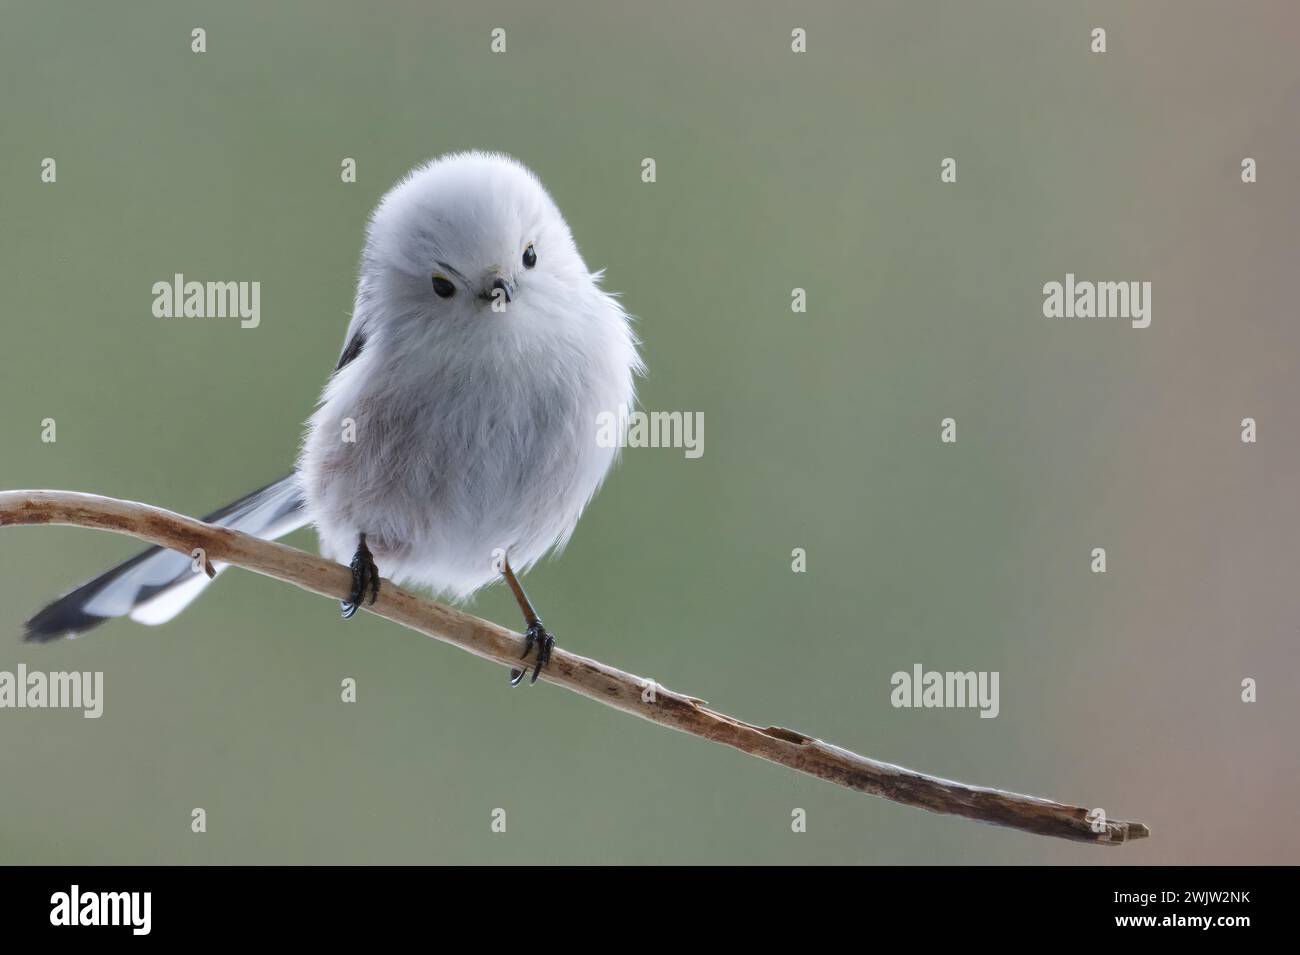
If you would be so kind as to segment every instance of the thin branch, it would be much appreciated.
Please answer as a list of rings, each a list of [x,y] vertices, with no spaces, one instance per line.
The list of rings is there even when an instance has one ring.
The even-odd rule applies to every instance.
[[[1108,820],[1095,831],[1085,808],[998,790],[971,786],[873,760],[786,728],[754,726],[709,708],[702,700],[676,693],[651,681],[556,647],[543,680],[637,717],[732,747],[746,753],[849,788],[908,805],[1038,834],[1112,846],[1150,835],[1143,823]],[[336,600],[349,592],[352,576],[347,568],[296,549],[197,521],[156,507],[83,493],[41,490],[0,492],[0,525],[62,524],[110,530],[188,554],[201,547],[209,560],[236,565]],[[524,645],[522,637],[497,625],[416,596],[386,582],[376,604],[364,608],[381,617],[508,667],[517,665]]]

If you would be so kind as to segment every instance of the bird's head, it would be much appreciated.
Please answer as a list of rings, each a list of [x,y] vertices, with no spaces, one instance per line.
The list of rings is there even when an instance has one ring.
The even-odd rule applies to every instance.
[[[469,152],[444,156],[414,170],[385,196],[371,217],[362,265],[363,289],[382,298],[384,313],[396,319],[423,321],[485,321],[505,315],[545,314],[548,303],[562,303],[593,282],[561,213],[536,176],[516,160],[500,154]]]

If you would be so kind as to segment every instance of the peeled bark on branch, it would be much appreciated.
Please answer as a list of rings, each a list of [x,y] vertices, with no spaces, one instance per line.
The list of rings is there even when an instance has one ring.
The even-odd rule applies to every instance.
[[[787,728],[749,724],[709,708],[704,701],[671,691],[648,680],[556,647],[541,679],[608,706],[849,788],[907,805],[1034,833],[1087,843],[1115,845],[1150,835],[1143,823],[1112,820],[1090,822],[1088,808],[943,779],[864,757]],[[348,594],[352,579],[348,568],[281,544],[265,541],[144,504],[77,492],[37,490],[0,492],[0,526],[50,524],[71,525],[112,531],[188,554],[201,547],[209,560],[235,565],[336,600]],[[419,597],[385,582],[378,601],[364,610],[507,667],[517,667],[524,645],[522,636],[493,623]]]

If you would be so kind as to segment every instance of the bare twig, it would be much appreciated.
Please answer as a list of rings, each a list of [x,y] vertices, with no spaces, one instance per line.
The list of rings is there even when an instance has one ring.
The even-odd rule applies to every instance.
[[[1107,820],[1095,832],[1086,808],[942,779],[867,758],[786,728],[751,725],[709,708],[702,700],[676,693],[647,680],[557,647],[542,679],[617,709],[853,789],[908,805],[1035,833],[1088,843],[1115,845],[1150,835],[1143,823]],[[352,581],[349,569],[299,550],[208,524],[148,505],[82,493],[40,490],[0,492],[0,525],[64,524],[110,530],[188,554],[202,547],[208,560],[236,565],[334,599],[348,593]],[[418,597],[385,582],[379,601],[365,610],[504,666],[517,665],[524,644],[521,636],[492,623]]]

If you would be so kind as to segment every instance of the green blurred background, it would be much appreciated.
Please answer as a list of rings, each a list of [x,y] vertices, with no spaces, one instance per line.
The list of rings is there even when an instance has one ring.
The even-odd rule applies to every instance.
[[[555,196],[588,259],[636,316],[650,373],[639,390],[644,408],[705,413],[705,456],[632,449],[585,517],[565,555],[532,571],[526,583],[564,647],[659,680],[745,719],[797,728],[860,752],[949,777],[1077,802],[1152,825],[1151,840],[1112,851],[1066,844],[885,803],[653,726],[548,686],[509,692],[504,670],[365,614],[341,623],[335,603],[235,570],[182,617],[161,629],[114,621],[80,642],[24,647],[19,624],[49,598],[135,551],[124,538],[66,527],[0,532],[0,668],[103,670],[106,712],[0,710],[0,862],[1300,863],[1297,671],[1300,425],[1295,279],[1300,105],[1294,3],[597,3],[0,3],[0,486],[84,489],[200,514],[288,471],[301,427],[342,344],[366,214],[398,176],[434,154],[471,147],[507,150],[535,169]],[[1043,319],[1041,286],[1065,276],[1153,282],[1153,325]],[[150,285],[174,274],[262,283],[262,324],[152,318]],[[939,670],[1000,670],[1001,714],[891,708],[889,674],[918,662]],[[494,587],[471,610],[516,627],[510,595]],[[958,419],[958,445],[939,444],[942,417]],[[1259,444],[1239,442],[1242,417],[1259,420]],[[1240,183],[1241,157],[1258,159],[1260,182]],[[1089,572],[1094,546],[1108,548],[1109,573]],[[1108,29],[1108,53],[1088,51],[1093,26]],[[489,53],[491,28],[507,29],[507,54]],[[957,158],[958,183],[940,184],[939,162]],[[1240,702],[1242,678],[1259,680],[1259,703]],[[791,28],[808,30],[808,53],[790,53]],[[358,183],[340,183],[342,157],[358,160]],[[794,286],[808,289],[808,313],[790,313]],[[342,678],[357,679],[358,703],[339,702]],[[808,573],[791,573],[792,548],[807,548]],[[194,806],[207,809],[208,833],[190,833]],[[45,156],[58,160],[56,185],[38,177]],[[489,831],[495,807],[508,810],[507,834]],[[57,419],[57,444],[39,440],[44,417]],[[657,159],[658,182],[639,181],[645,156]],[[792,808],[807,810],[808,832],[791,833]],[[202,26],[209,50],[190,52],[190,29]]]

